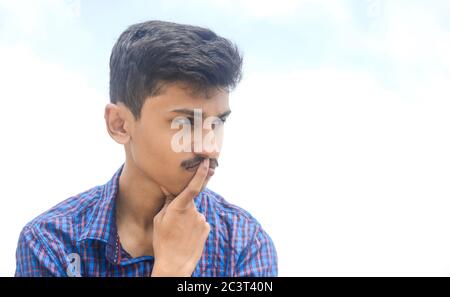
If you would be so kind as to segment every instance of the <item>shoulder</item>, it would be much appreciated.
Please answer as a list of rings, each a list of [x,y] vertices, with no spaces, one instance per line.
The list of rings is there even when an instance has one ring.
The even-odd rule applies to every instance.
[[[232,220],[239,219],[242,223],[251,224],[255,224],[259,225],[259,222],[246,210],[240,207],[229,202],[223,197],[210,189],[206,188],[202,193],[202,196],[200,208],[205,211],[220,217],[225,220]]]
[[[20,234],[16,251],[16,276],[61,276],[65,275],[65,267],[67,266],[66,251],[75,249],[77,239],[80,232],[86,223],[98,197],[99,186],[86,191],[65,200],[35,218],[25,225]]]
[[[229,202],[223,197],[219,194],[208,188],[204,188],[206,189],[202,192],[203,196],[202,203],[203,203],[218,212],[223,213],[242,216],[247,220],[251,221],[256,220],[249,212],[244,209]]]
[[[217,193],[207,188],[202,193],[201,205],[199,205],[200,211],[204,213],[209,223],[214,225],[213,227],[220,229],[219,233],[231,239],[238,240],[244,244],[244,241],[248,243],[254,240],[261,235],[266,236],[271,239],[262,227],[261,223],[248,211],[240,207],[229,202],[223,197]]]
[[[274,243],[269,235],[263,228],[259,221],[246,210],[227,201],[220,195],[207,188],[202,193],[202,197],[198,206],[200,212],[204,213],[211,227],[211,232],[206,250],[208,255],[219,255],[217,261],[219,267],[223,267],[223,275],[232,276],[277,276],[277,254]]]
[[[68,198],[36,217],[26,224],[22,231],[29,238],[33,235],[32,237],[45,239],[48,241],[54,240],[56,236],[65,241],[73,241],[82,229],[88,220],[100,195],[102,188],[101,186],[97,186]]]

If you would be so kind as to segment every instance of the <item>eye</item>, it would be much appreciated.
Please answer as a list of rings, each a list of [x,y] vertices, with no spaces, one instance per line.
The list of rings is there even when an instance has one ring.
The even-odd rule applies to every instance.
[[[177,124],[184,125],[189,125],[193,126],[194,124],[194,119],[192,118],[180,117],[175,118],[174,120]]]
[[[225,123],[226,119],[219,119],[215,120],[212,124],[212,129],[216,129],[216,128],[221,126]]]

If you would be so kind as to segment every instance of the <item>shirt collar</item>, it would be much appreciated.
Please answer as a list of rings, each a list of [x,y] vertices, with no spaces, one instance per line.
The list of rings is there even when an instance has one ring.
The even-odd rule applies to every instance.
[[[106,257],[113,262],[117,262],[118,256],[120,251],[115,218],[115,197],[116,199],[119,184],[119,180],[124,164],[121,165],[121,166],[107,183],[99,187],[97,194],[96,201],[89,219],[78,239],[79,242],[90,239],[93,240],[98,240],[106,243]]]

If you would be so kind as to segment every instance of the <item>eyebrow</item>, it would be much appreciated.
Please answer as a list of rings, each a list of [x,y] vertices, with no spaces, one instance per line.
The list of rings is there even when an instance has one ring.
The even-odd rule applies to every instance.
[[[179,113],[187,115],[194,117],[194,110],[190,109],[175,109],[170,112],[172,112]],[[224,118],[228,117],[231,112],[231,110],[228,110],[224,112],[216,116],[216,117],[220,118]],[[206,116],[204,112],[202,112],[202,117],[204,117]]]

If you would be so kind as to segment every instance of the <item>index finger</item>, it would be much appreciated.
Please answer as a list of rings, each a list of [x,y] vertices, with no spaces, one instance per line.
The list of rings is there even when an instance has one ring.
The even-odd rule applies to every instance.
[[[170,204],[174,206],[183,208],[189,205],[193,200],[200,192],[202,190],[203,184],[207,176],[209,167],[209,160],[207,157],[200,165],[197,170],[196,173],[188,185]]]

